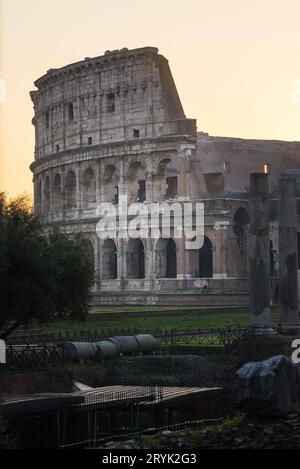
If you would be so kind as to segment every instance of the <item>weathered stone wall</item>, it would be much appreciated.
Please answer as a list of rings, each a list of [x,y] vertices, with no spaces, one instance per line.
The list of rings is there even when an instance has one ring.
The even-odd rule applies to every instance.
[[[300,170],[300,142],[296,142],[264,140],[244,139],[229,137],[216,137],[200,132],[197,141],[197,151],[206,180],[210,183],[210,193],[231,192],[249,192],[250,186],[249,176],[251,173],[268,171],[269,177],[269,189],[270,193],[277,191],[278,184],[278,180],[282,174],[290,170]],[[268,164],[268,168],[263,167]]]

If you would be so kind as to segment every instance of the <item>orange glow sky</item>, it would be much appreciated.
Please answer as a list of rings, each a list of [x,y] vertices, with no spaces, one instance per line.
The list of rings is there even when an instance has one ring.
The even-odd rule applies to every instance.
[[[133,48],[147,46],[155,46],[168,58],[187,117],[198,118],[198,129],[216,135],[271,139],[300,140],[300,0],[294,0],[124,0],[106,1],[102,0],[0,0],[0,79],[6,83],[6,102],[0,104],[0,188],[13,195],[26,191],[32,192],[31,173],[28,167],[33,158],[34,130],[31,121],[33,113],[29,90],[34,89],[33,81],[47,71],[84,58],[101,55],[108,49]]]

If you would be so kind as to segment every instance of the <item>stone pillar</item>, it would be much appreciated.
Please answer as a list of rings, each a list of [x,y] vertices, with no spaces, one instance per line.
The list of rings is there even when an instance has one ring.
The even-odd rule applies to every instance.
[[[127,190],[127,186],[126,169],[128,172],[128,168],[126,168],[126,166],[123,157],[119,162],[119,173],[118,190],[119,196],[123,195],[121,196],[127,195],[128,197]]]
[[[193,146],[189,145],[181,147],[178,151],[178,169],[177,167],[178,173],[177,177],[178,197],[179,200],[190,200],[190,178],[191,180],[190,162],[191,154]]]
[[[297,241],[297,222],[296,199],[296,182],[294,178],[290,177],[279,179],[278,191],[279,199],[279,287],[280,309],[280,327],[281,331],[286,333],[293,332],[300,329],[299,321],[298,298],[298,264]]]
[[[174,239],[178,247],[177,256],[177,278],[182,279],[184,279],[191,278],[190,267],[189,251],[185,248],[186,239],[184,236],[181,238]]]
[[[151,280],[153,276],[155,269],[155,267],[153,263],[153,258],[152,253],[154,249],[154,244],[155,240],[153,240],[150,238],[144,240],[145,252],[144,250],[145,260],[145,278]]]
[[[153,175],[152,170],[147,172],[146,181],[146,202],[152,203],[151,202],[153,201],[153,197],[152,193],[153,189]]]
[[[102,202],[101,185],[103,184],[102,179],[100,160],[98,160],[96,166],[95,164],[96,172],[95,176],[96,184],[96,211]]]
[[[75,169],[76,183],[76,206],[77,210],[81,210],[82,206],[82,196],[81,192],[82,188],[81,183],[81,173],[80,164],[81,163],[77,164]]]
[[[214,225],[215,235],[215,249],[213,255],[213,278],[218,279],[227,278],[226,253],[227,247],[227,240],[226,231],[229,225],[229,221],[225,220],[223,221],[216,221]]]
[[[274,333],[271,324],[270,297],[270,264],[269,241],[269,206],[268,183],[268,178],[267,174],[259,173],[252,173],[250,176],[250,225],[248,237],[248,249],[250,281],[249,283],[250,291],[251,324],[253,329],[254,334],[270,334]]]

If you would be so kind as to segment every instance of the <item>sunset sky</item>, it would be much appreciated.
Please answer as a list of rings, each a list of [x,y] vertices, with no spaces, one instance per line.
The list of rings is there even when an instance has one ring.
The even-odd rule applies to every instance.
[[[131,0],[116,0],[108,2],[103,0],[0,0],[0,190],[4,190],[13,196],[24,191],[32,192],[32,179],[29,165],[33,159],[34,139],[34,129],[31,123],[33,112],[29,91],[34,89],[33,81],[51,68],[56,68],[89,57],[102,55],[106,49],[134,48],[146,46],[157,46],[160,52],[168,58],[186,115],[197,119],[198,129],[214,135],[269,139],[300,140],[300,0],[294,0]],[[6,87],[6,100],[3,91]]]

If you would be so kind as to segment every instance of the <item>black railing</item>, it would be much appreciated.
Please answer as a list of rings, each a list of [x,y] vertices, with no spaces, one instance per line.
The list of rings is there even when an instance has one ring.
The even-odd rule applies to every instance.
[[[37,334],[9,336],[5,342],[9,345],[25,345],[32,344],[42,346],[46,344],[60,344],[67,341],[74,342],[89,342],[98,341],[113,336],[118,336],[142,334],[153,334],[161,345],[175,345],[186,344],[207,345],[224,345],[229,344],[242,337],[251,330],[249,326],[229,326],[221,328],[202,328],[190,330],[190,329],[181,330],[174,328],[165,330],[159,329],[155,330],[131,328],[105,329],[99,329],[84,331],[67,331],[57,334]]]
[[[154,331],[133,329],[112,329],[88,331],[55,335],[31,336],[18,336],[18,342],[12,337],[7,344],[6,351],[6,366],[19,368],[30,367],[39,367],[61,365],[67,362],[64,355],[63,348],[63,343],[67,341],[86,341],[90,342],[104,339],[111,336],[118,335],[132,335],[144,333],[149,333],[155,336],[161,346],[217,346],[224,346],[229,345],[251,333],[251,328],[246,326],[233,326],[235,327],[213,328],[200,328],[197,330],[179,330],[175,329]]]
[[[60,365],[66,362],[64,356],[62,344],[26,345],[14,345],[10,344],[6,346],[6,362],[5,366],[18,368],[35,367],[40,367]]]

